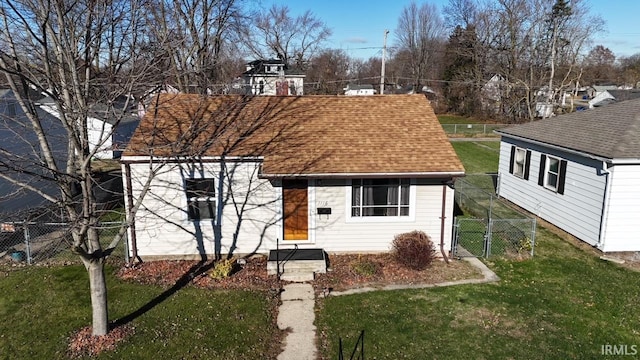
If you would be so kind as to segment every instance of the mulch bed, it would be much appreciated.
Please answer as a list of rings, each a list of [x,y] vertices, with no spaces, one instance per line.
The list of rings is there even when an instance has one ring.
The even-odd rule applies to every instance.
[[[348,255],[330,256],[330,270],[325,274],[317,274],[314,283],[317,292],[325,292],[329,290],[341,291],[354,288],[367,287],[377,287],[395,284],[432,284],[450,281],[482,277],[479,271],[466,262],[454,259],[450,259],[447,265],[444,260],[435,260],[428,268],[419,271],[407,268],[392,259],[391,254],[365,254],[361,255]],[[370,271],[372,266],[367,264],[374,264],[375,272]]]
[[[329,255],[330,269],[326,274],[318,274],[312,283],[317,293],[326,295],[329,290],[342,290],[367,286],[375,287],[392,284],[429,284],[481,277],[480,273],[468,263],[451,259],[449,265],[439,259],[435,261],[427,269],[420,271],[408,269],[392,260],[390,254],[364,254],[360,255]],[[208,271],[213,268],[215,262],[179,261],[153,261],[123,267],[117,272],[117,276],[124,280],[138,283],[159,285],[167,288],[180,284],[209,289],[235,289],[277,292],[282,285],[274,275],[267,275],[266,257],[253,257],[247,259],[244,265],[236,266],[231,276],[223,279],[214,279],[208,275]],[[96,355],[103,351],[114,349],[118,343],[134,332],[134,328],[130,326],[119,326],[110,330],[107,335],[98,337],[91,336],[91,327],[86,327],[73,334],[69,340],[69,356],[73,358]]]

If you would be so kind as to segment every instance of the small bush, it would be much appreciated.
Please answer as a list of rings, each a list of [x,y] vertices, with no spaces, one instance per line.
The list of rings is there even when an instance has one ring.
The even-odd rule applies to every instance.
[[[380,269],[379,264],[367,258],[363,258],[359,256],[358,259],[350,264],[351,271],[357,275],[365,277],[370,277],[376,275]]]
[[[225,260],[221,260],[216,263],[213,269],[209,270],[209,276],[212,278],[217,280],[222,279],[229,277],[232,273],[234,267],[235,259],[227,259]]]
[[[416,270],[422,270],[430,266],[434,259],[436,253],[434,249],[433,243],[428,235],[421,231],[413,231],[408,233],[403,233],[395,236],[392,246],[393,248],[392,254],[395,261],[408,268]]]

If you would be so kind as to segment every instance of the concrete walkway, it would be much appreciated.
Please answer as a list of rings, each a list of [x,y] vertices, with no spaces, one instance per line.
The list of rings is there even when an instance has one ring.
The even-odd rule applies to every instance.
[[[284,350],[276,359],[281,360],[313,360],[317,359],[315,316],[315,298],[313,286],[308,283],[291,283],[284,286],[281,296],[282,303],[279,308],[277,323],[280,330],[289,330],[284,341]],[[378,288],[368,287],[354,289],[338,292],[331,292],[330,296],[347,295],[372,291],[427,288],[469,284],[485,283],[499,281],[499,277],[483,263],[475,257],[462,258],[478,269],[484,278],[453,281],[435,284],[413,285],[390,285]]]
[[[315,297],[312,285],[307,283],[292,283],[284,286],[281,296],[282,303],[279,308],[277,323],[280,330],[290,330],[284,341],[284,351],[276,358],[279,360],[314,360],[317,358],[316,349],[316,328],[314,324],[315,316],[314,308],[315,306]]]

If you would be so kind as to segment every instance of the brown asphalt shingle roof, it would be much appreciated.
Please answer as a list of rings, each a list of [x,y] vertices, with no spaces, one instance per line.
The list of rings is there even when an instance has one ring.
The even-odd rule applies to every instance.
[[[264,156],[263,175],[282,175],[415,174],[426,175],[437,173],[456,174],[463,173],[464,169],[432,109],[424,95],[346,96],[311,96],[289,97],[263,96],[246,97],[233,95],[207,97],[183,94],[178,95],[164,94],[158,97],[154,107],[148,110],[123,156],[148,155],[152,152],[156,156]]]
[[[572,150],[608,159],[640,159],[640,99],[633,99],[585,111],[576,112],[529,123],[496,130],[496,132],[505,136],[514,136],[566,148]]]

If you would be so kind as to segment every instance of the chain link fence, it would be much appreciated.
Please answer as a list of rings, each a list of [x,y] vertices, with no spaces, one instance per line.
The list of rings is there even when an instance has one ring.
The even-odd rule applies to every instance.
[[[497,175],[473,175],[457,180],[455,184],[457,204],[465,215],[464,217],[457,217],[454,226],[453,255],[462,257],[467,256],[483,257],[498,256],[517,257],[521,258],[534,255],[536,225],[536,219],[519,212],[497,196],[496,191]]]
[[[30,264],[57,263],[66,263],[79,261],[78,256],[72,252],[71,246],[73,242],[69,224],[65,223],[27,222],[6,222],[0,224],[0,261]],[[118,232],[122,224],[121,222],[102,222],[99,231],[100,240],[104,249],[109,245]],[[127,262],[126,239],[125,237],[116,247],[111,255],[110,260]]]
[[[508,126],[504,124],[442,124],[441,126],[447,134],[453,134],[465,136],[472,136],[476,135],[487,136],[495,136],[493,130]]]

